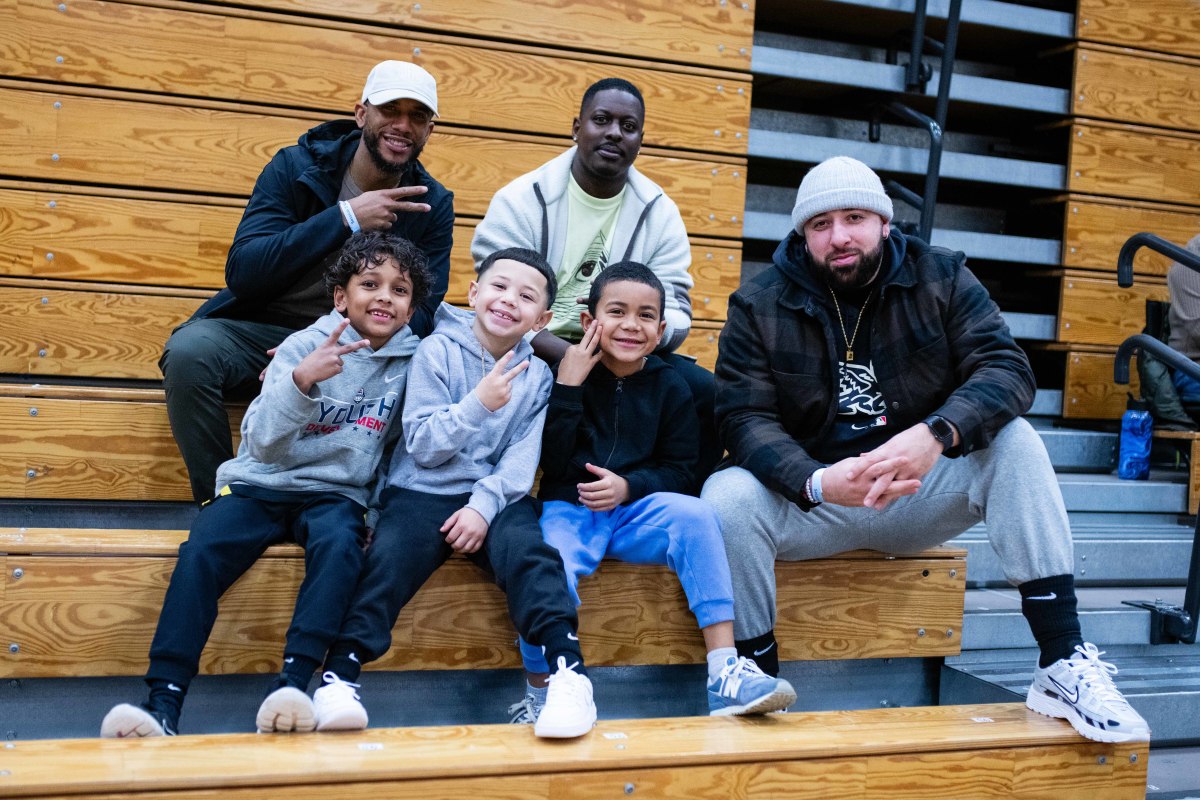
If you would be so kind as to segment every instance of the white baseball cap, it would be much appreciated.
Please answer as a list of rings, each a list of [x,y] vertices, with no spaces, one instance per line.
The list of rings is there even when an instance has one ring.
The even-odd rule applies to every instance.
[[[408,62],[389,60],[377,64],[368,75],[363,91],[362,102],[374,105],[382,105],[397,99],[408,98],[422,103],[432,111],[435,117],[438,113],[436,81],[432,75],[420,66]]]

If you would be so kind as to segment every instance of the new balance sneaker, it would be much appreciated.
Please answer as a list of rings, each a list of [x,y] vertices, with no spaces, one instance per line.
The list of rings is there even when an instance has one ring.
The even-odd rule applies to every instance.
[[[312,732],[317,726],[314,703],[305,692],[291,686],[284,686],[269,693],[260,706],[256,718],[257,731],[261,733],[284,732]]]
[[[368,723],[368,716],[355,689],[360,688],[358,684],[343,681],[334,672],[326,671],[323,675],[324,686],[316,690],[313,699],[317,731],[344,730],[364,730]]]
[[[535,698],[530,694],[526,694],[522,700],[512,705],[508,709],[508,714],[510,718],[510,724],[532,724],[536,723],[542,709]]]
[[[594,727],[597,715],[593,699],[592,684],[587,677],[574,671],[575,664],[567,666],[565,657],[560,656],[557,660],[557,670],[550,676],[546,702],[536,720],[533,730],[536,736],[546,738],[571,738],[583,735]]]
[[[752,659],[730,656],[718,677],[708,682],[709,715],[715,716],[762,714],[784,710],[796,700],[797,695],[790,683],[785,680],[765,675]]]
[[[101,737],[106,738],[134,738],[176,735],[177,720],[162,712],[145,705],[137,706],[123,703],[112,708],[103,719],[101,729]]]
[[[1075,653],[1068,659],[1061,659],[1045,668],[1037,667],[1027,698],[1027,706],[1038,713],[1067,720],[1083,736],[1095,741],[1115,743],[1149,739],[1150,733],[1147,723],[1130,705],[1116,688],[1111,677],[1119,672],[1114,665],[1100,660],[1102,653],[1091,642],[1075,647]]]

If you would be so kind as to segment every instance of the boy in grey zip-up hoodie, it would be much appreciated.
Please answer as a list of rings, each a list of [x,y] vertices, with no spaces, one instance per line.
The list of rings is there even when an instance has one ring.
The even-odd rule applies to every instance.
[[[284,668],[259,710],[256,721],[259,732],[313,730],[322,724],[305,689],[338,632],[362,568],[368,492],[385,450],[400,438],[399,414],[411,358],[418,340],[406,324],[429,291],[431,281],[423,254],[409,241],[378,232],[353,235],[325,277],[336,307],[307,328],[286,338],[265,373],[263,390],[244,414],[238,455],[218,468],[216,498],[205,503],[180,551],[150,651],[149,698],[141,707],[121,703],[109,712],[102,725],[103,737],[174,735],[187,686],[198,671],[199,659],[216,618],[218,598],[273,544],[292,540],[305,548],[306,570],[284,649]],[[341,694],[353,690],[331,682],[317,693]]]
[[[575,737],[589,731],[597,715],[577,639],[577,620],[560,557],[542,540],[536,505],[528,495],[533,483],[552,378],[546,363],[534,357],[524,335],[547,324],[556,287],[552,269],[535,251],[513,248],[495,253],[484,261],[468,295],[475,314],[443,304],[436,315],[434,333],[422,342],[412,360],[410,387],[403,411],[403,439],[397,444],[379,501],[380,515],[353,605],[325,667],[344,681],[356,681],[361,665],[385,654],[400,610],[451,553],[460,552],[494,575],[497,585],[507,593],[510,616],[518,632],[532,644],[544,648],[549,664],[558,666],[551,678],[545,710],[534,731],[538,736]]]

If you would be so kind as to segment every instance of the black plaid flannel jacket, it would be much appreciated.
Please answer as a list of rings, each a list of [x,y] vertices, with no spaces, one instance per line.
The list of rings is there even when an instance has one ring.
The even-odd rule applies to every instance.
[[[774,265],[733,293],[716,363],[716,414],[721,437],[733,463],[748,470],[762,483],[805,509],[812,507],[803,496],[804,482],[821,464],[807,452],[831,430],[835,418],[838,381],[833,324],[799,238],[794,232],[777,248]],[[962,443],[947,455],[961,455],[986,447],[999,429],[1029,408],[1036,386],[1026,354],[1018,347],[985,288],[965,266],[965,254],[931,246],[915,237],[906,237],[906,253],[900,264],[889,272],[881,289],[869,352],[895,429],[900,432],[935,412],[956,425]]]

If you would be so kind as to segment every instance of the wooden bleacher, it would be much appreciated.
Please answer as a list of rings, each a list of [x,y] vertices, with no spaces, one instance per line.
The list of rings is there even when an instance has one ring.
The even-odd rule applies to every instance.
[[[0,657],[0,678],[141,675],[183,531],[121,530],[0,529],[0,556],[6,577],[0,608],[0,625],[19,650]],[[964,550],[941,547],[910,556],[857,551],[826,559],[778,564],[780,656],[788,660],[943,656],[959,653],[966,568]],[[468,560],[456,557],[443,566],[403,611],[393,631],[393,649],[368,668],[387,670],[484,668],[515,668],[521,665],[503,594]],[[589,666],[703,663],[705,647],[680,585],[667,568],[612,562],[581,583],[581,639]],[[273,547],[223,598],[220,616],[202,660],[203,674],[277,673],[287,625],[304,572],[302,549],[290,545]]]
[[[500,0],[397,4],[373,0],[148,0],[54,4],[0,0],[6,25],[0,83],[0,230],[0,415],[4,453],[0,499],[185,501],[190,494],[157,387],[157,356],[171,326],[223,281],[223,260],[253,181],[270,156],[315,123],[348,115],[369,66],[386,57],[413,59],[438,76],[442,116],[422,160],[455,194],[458,219],[449,299],[461,302],[471,270],[467,244],[495,189],[564,150],[583,87],[608,74],[632,79],[647,95],[647,133],[638,168],[663,185],[680,207],[692,240],[695,326],[684,348],[711,368],[728,294],[739,282],[750,107],[753,5],[702,0],[642,0],[627,4]],[[249,797],[277,789],[299,798],[420,793],[423,797],[708,796],[1133,797],[1145,785],[1146,748],[1098,745],[1082,740],[1065,724],[1009,705],[797,714],[754,720],[667,719],[606,722],[579,742],[537,743],[525,727],[413,728],[306,737],[193,736],[149,742],[16,741],[0,751],[0,796]],[[0,624],[12,635],[0,671],[8,680],[140,675],[181,532],[171,531],[0,529]],[[780,565],[780,637],[784,660],[939,656],[959,651],[965,572],[962,550],[939,548],[909,557],[856,552],[821,561]],[[702,644],[677,582],[661,569],[609,564],[583,584],[582,636],[591,664],[687,664],[703,660]],[[476,569],[455,558],[400,616],[393,650],[374,666],[385,670],[517,666],[500,594]],[[203,666],[211,674],[272,672],[303,566],[296,547],[273,548],[227,596]]]
[[[1121,245],[1132,235],[1145,230],[1181,244],[1200,231],[1200,116],[1186,97],[1200,77],[1195,4],[1189,0],[1171,0],[1150,4],[1113,0],[1080,0],[1076,19],[1070,133],[1062,261],[1067,270],[1061,281],[1058,341],[1066,352],[1063,417],[1117,419],[1125,409],[1126,388],[1112,383],[1112,362],[1117,345],[1131,334],[1142,331],[1144,299],[1166,299],[1164,278],[1169,261],[1144,249],[1135,260],[1135,284],[1129,291],[1117,288],[1113,274]]]
[[[206,735],[129,741],[92,739],[22,742],[0,752],[0,789],[10,798],[63,797],[82,799],[218,797],[239,800],[281,794],[297,800],[394,797],[550,800],[611,797],[824,799],[829,797],[897,800],[901,798],[1111,800],[1144,796],[1149,752],[1145,742],[1122,746],[1082,742],[1069,727],[1012,703],[984,705],[785,714],[758,718],[679,718],[601,721],[592,733],[577,740],[537,741],[527,726],[498,725],[407,728],[290,736]]]

